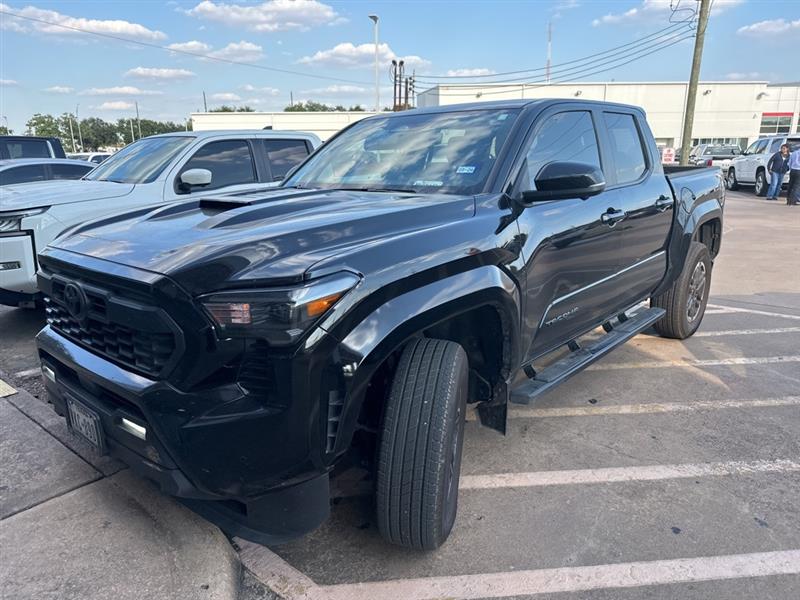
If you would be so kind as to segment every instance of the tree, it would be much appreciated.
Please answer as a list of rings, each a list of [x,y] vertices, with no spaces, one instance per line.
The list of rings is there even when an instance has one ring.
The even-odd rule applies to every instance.
[[[365,109],[359,104],[347,108],[341,104],[333,105],[328,105],[324,103],[309,100],[305,102],[299,102],[285,107],[283,112],[341,112],[350,111],[363,112]]]
[[[12,135],[14,131],[5,126],[0,126],[0,135]]]
[[[236,106],[222,105],[215,108],[210,109],[209,112],[255,112],[255,110],[249,106],[245,105],[238,107]]]
[[[50,137],[61,137],[60,125],[57,119],[51,115],[44,115],[36,112],[26,123],[26,134],[31,135]]]
[[[86,119],[81,120],[81,131],[85,149],[96,151],[106,147],[115,147],[119,145],[120,139],[117,128],[114,124],[95,117],[91,117]],[[73,130],[77,138],[77,132],[73,122]]]

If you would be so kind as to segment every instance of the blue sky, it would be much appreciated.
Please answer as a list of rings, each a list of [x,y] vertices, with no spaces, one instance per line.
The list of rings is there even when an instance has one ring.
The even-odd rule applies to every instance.
[[[142,117],[183,121],[191,111],[201,109],[204,90],[210,107],[222,104],[248,104],[259,110],[282,110],[290,98],[369,106],[375,102],[371,12],[379,15],[382,101],[389,104],[388,62],[398,56],[429,82],[445,75],[501,73],[544,66],[547,22],[553,22],[553,64],[574,60],[636,40],[670,25],[670,0],[492,0],[355,1],[307,0],[206,0],[176,1],[80,0],[24,3],[0,0],[0,10],[26,16],[39,22],[0,14],[0,113],[15,131],[23,131],[25,121],[35,112],[59,114],[80,107],[80,116],[98,116],[108,119],[131,116],[136,100]],[[716,0],[707,36],[702,76],[706,80],[758,80],[783,81],[800,79],[797,44],[800,39],[800,0]],[[563,80],[670,81],[687,79],[691,58],[691,41],[687,41],[601,74],[564,72]],[[229,64],[64,29],[52,23],[219,58],[297,72],[279,73],[244,65]],[[680,8],[694,7],[694,0],[680,0]],[[542,77],[536,73],[522,76],[524,82]],[[776,58],[783,47],[785,59]]]

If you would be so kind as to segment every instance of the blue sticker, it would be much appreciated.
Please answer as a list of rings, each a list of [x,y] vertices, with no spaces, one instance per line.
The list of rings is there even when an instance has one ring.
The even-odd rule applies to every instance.
[[[475,166],[459,166],[457,169],[457,174],[471,174],[475,172],[476,168]]]

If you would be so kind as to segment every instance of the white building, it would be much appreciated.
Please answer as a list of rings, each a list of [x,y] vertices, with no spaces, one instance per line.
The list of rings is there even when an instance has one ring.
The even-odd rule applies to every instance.
[[[420,93],[417,98],[418,107],[441,106],[469,102],[510,99],[561,98],[573,98],[610,101],[636,105],[643,107],[659,146],[680,146],[688,84],[679,82],[588,82],[584,83],[555,83],[546,85],[506,84],[472,84],[440,85]],[[701,82],[698,87],[693,133],[694,143],[737,143],[743,148],[759,136],[779,133],[800,132],[800,82],[781,84],[770,84],[766,82]]]
[[[520,98],[574,98],[611,101],[643,106],[659,146],[678,147],[680,143],[688,84],[677,82],[602,83],[588,82],[584,83],[557,83],[535,86],[522,84],[447,85],[434,87],[419,94],[416,101],[419,107],[441,106],[461,103]],[[766,82],[701,82],[699,86],[693,134],[694,143],[736,143],[743,148],[761,135],[800,132],[800,82],[773,85]],[[191,113],[194,130],[271,128],[275,130],[295,130],[313,132],[324,141],[347,125],[376,113],[366,112],[283,112]]]

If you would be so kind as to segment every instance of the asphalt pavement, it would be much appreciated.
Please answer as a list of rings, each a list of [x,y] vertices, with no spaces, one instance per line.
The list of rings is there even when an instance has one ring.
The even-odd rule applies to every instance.
[[[94,598],[111,597],[210,598],[267,598],[347,600],[478,598],[546,598],[554,600],[713,599],[750,598],[788,600],[800,595],[800,208],[757,199],[748,190],[728,194],[722,251],[714,267],[710,305],[698,334],[682,343],[646,332],[529,406],[512,406],[507,437],[481,427],[473,418],[467,423],[458,518],[451,539],[436,552],[413,552],[384,545],[374,523],[369,474],[352,468],[337,480],[331,518],[311,535],[272,549],[236,539],[229,542],[218,531],[111,460],[91,457],[42,401],[32,336],[42,323],[40,312],[0,309],[0,368],[10,386],[23,390],[0,401],[0,554],[0,591],[3,598]]]

